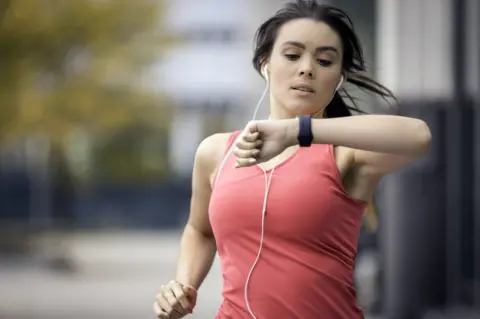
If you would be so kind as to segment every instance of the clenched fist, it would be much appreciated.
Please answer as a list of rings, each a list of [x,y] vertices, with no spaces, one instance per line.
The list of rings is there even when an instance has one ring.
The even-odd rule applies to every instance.
[[[192,286],[184,285],[177,281],[171,281],[166,285],[162,285],[153,305],[154,310],[158,318],[163,319],[179,319],[192,312],[196,302],[197,292]]]
[[[245,167],[265,162],[282,153],[285,149],[298,143],[297,139],[298,131],[298,119],[288,119],[284,120],[274,120],[254,121],[249,123],[236,141],[234,151],[236,158],[236,167]]]

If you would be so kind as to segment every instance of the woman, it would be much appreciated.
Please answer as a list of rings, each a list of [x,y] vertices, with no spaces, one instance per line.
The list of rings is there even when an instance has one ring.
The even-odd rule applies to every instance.
[[[339,94],[342,83],[346,81],[386,98],[392,97],[389,90],[360,74],[365,70],[363,54],[349,18],[340,10],[308,0],[299,0],[288,4],[260,27],[257,33],[254,66],[267,79],[270,89],[270,116],[268,120],[250,122],[243,132],[216,134],[205,139],[198,147],[193,172],[193,187],[190,216],[183,235],[176,279],[161,287],[154,304],[158,318],[180,318],[192,311],[196,300],[196,292],[207,274],[218,250],[222,269],[224,300],[216,318],[259,318],[344,319],[363,318],[363,311],[357,306],[353,284],[353,270],[362,215],[378,183],[383,176],[412,162],[424,155],[428,149],[431,137],[429,129],[423,121],[404,117],[367,115],[353,116]]]

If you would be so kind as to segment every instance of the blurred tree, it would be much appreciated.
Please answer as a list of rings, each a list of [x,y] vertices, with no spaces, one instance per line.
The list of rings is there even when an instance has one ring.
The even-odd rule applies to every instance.
[[[149,67],[160,60],[162,47],[168,42],[161,32],[162,1],[135,0],[1,0],[0,8],[0,143],[29,137],[41,133],[49,137],[52,149],[68,146],[70,134],[80,129],[87,133],[93,143],[92,150],[98,150],[92,162],[102,167],[109,167],[110,178],[116,178],[126,167],[129,172],[128,179],[152,176],[151,168],[144,172],[141,157],[125,153],[138,151],[131,148],[118,151],[125,142],[118,138],[133,130],[137,132],[128,139],[128,143],[142,145],[144,139],[155,135],[159,138],[166,132],[168,124],[168,113],[160,94],[154,91],[145,74],[149,72]],[[158,164],[156,168],[158,175],[165,171],[165,165]],[[108,149],[117,150],[108,155]]]

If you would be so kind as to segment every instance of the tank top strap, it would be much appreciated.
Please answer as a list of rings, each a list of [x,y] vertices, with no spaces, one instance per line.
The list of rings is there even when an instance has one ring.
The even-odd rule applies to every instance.
[[[237,137],[241,134],[242,131],[233,131],[230,135],[228,140],[227,143],[226,147],[224,151],[223,156],[227,155],[227,153],[235,141]]]
[[[222,167],[222,163],[223,165],[224,161],[228,161],[227,156],[229,156],[229,151],[237,138],[241,133],[243,131],[233,131],[230,135],[227,141],[223,154],[219,160],[218,161],[216,167],[216,171],[214,175],[212,188],[214,188],[218,177],[217,176],[219,173],[219,171]]]

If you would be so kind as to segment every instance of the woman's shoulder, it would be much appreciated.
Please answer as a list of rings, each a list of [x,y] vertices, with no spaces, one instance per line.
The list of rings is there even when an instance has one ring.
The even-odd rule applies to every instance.
[[[212,171],[214,170],[219,160],[220,161],[227,150],[232,143],[235,137],[240,132],[235,131],[233,132],[216,133],[209,136],[202,140],[197,149],[196,156],[196,161],[202,163],[202,166],[210,168]]]

